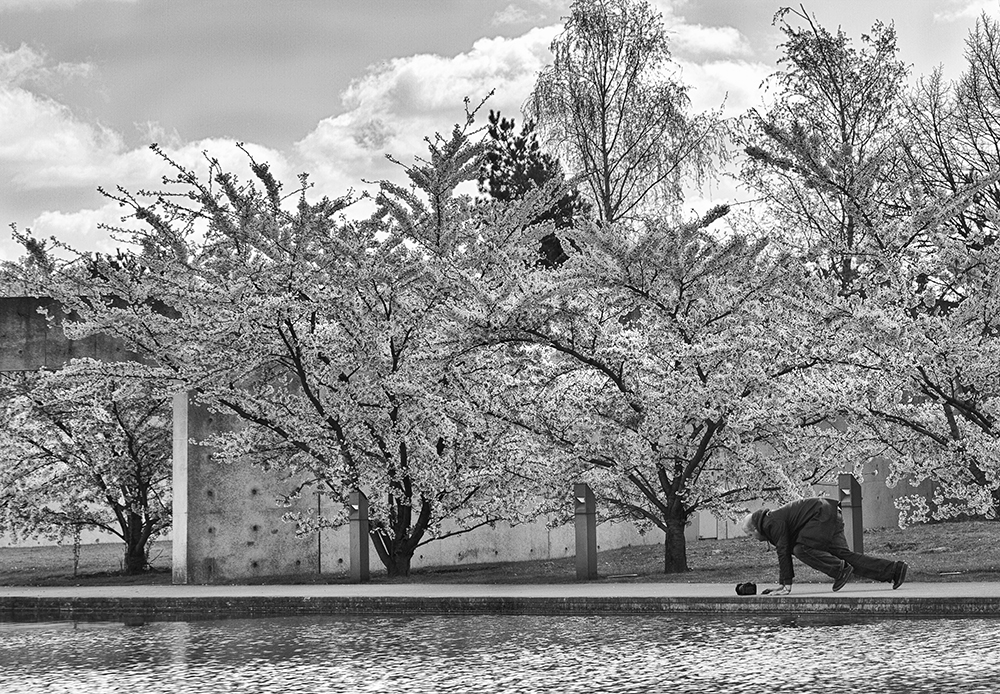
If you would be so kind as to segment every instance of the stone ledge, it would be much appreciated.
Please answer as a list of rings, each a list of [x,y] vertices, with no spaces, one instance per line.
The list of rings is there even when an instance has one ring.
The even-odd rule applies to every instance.
[[[482,615],[617,615],[694,614],[724,616],[747,616],[816,615],[893,618],[962,617],[1000,617],[1000,599],[964,597],[920,598],[892,597],[793,597],[771,598],[758,597],[708,598],[634,597],[402,597],[396,596],[332,597],[189,597],[121,598],[0,596],[0,622],[91,621],[190,621],[220,619],[303,616]]]

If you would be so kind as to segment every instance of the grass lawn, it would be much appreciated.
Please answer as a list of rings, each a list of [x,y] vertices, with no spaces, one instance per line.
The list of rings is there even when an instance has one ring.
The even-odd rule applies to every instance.
[[[908,581],[1000,581],[1000,522],[971,521],[936,524],[866,532],[864,539],[866,553],[909,562]],[[722,540],[701,540],[688,544],[689,572],[682,574],[662,574],[663,546],[637,546],[601,552],[598,558],[598,580],[644,582],[695,582],[738,583],[746,580],[768,585],[777,581],[777,561],[775,553],[765,544],[742,538]],[[104,543],[81,546],[75,576],[73,546],[23,547],[0,548],[0,585],[63,585],[170,584],[171,543],[163,541],[154,544],[149,555],[153,570],[137,577],[120,574],[122,549],[116,545]],[[575,581],[574,558],[415,569],[408,578],[388,579],[372,553],[373,582],[498,583],[566,583]],[[261,583],[338,583],[348,581],[344,574],[269,577]],[[830,580],[795,560],[796,583],[825,582]]]

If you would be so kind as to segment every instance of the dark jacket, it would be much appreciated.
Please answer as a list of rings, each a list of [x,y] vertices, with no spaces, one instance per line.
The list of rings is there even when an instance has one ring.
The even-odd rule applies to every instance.
[[[796,544],[803,544],[807,546],[821,548],[829,544],[836,529],[836,513],[839,505],[836,500],[827,498],[810,498],[792,502],[772,511],[762,513],[758,525],[762,536],[777,549],[779,568],[779,584],[791,585],[794,577],[792,553]]]

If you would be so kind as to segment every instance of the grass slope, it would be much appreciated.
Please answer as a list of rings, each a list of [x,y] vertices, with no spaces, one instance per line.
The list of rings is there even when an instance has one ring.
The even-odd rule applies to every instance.
[[[1000,522],[973,521],[916,526],[904,530],[890,529],[866,532],[864,539],[866,553],[910,563],[908,581],[1000,581]],[[662,574],[663,546],[637,546],[601,552],[598,558],[599,581],[738,583],[746,580],[769,585],[777,580],[777,555],[767,545],[744,538],[721,540],[701,540],[688,544],[689,572],[682,574]],[[121,548],[110,544],[82,545],[75,576],[73,546],[25,547],[0,548],[0,585],[69,585],[170,584],[171,543],[157,541],[149,554],[153,570],[139,576],[121,576]],[[572,557],[566,559],[482,564],[416,569],[409,578],[390,579],[395,582],[476,583],[566,583],[575,581],[575,563]],[[348,581],[343,574],[268,577],[256,583],[340,583]],[[796,583],[825,582],[830,580],[795,560]],[[373,557],[373,582],[389,582],[387,578]]]

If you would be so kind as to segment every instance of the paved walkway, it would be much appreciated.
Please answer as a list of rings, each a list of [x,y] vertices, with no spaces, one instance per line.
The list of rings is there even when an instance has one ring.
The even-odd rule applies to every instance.
[[[0,599],[32,597],[70,599],[162,599],[288,597],[318,598],[323,597],[366,598],[485,598],[494,597],[550,599],[559,598],[736,598],[734,585],[701,583],[635,583],[589,582],[535,585],[491,584],[389,583],[319,585],[161,585],[70,587],[40,587],[0,586]],[[802,583],[794,585],[790,598],[798,597],[839,599],[846,598],[879,598],[939,600],[949,598],[979,598],[1000,600],[1000,582],[977,582],[907,583],[894,592],[888,584],[857,582],[848,584],[840,591],[834,594],[829,583]],[[760,590],[775,584],[758,584]],[[757,596],[772,601],[780,599]]]
[[[1000,617],[1000,583],[908,583],[894,592],[888,584],[850,583],[835,594],[829,584],[796,584],[791,595],[774,598],[765,596],[739,597],[731,585],[687,583],[632,583],[599,581],[550,585],[437,584],[287,585],[184,585],[69,587],[0,587],[0,621],[99,620],[189,620],[211,618],[268,617],[299,615],[497,614],[685,614],[764,615],[813,614],[873,617]]]

